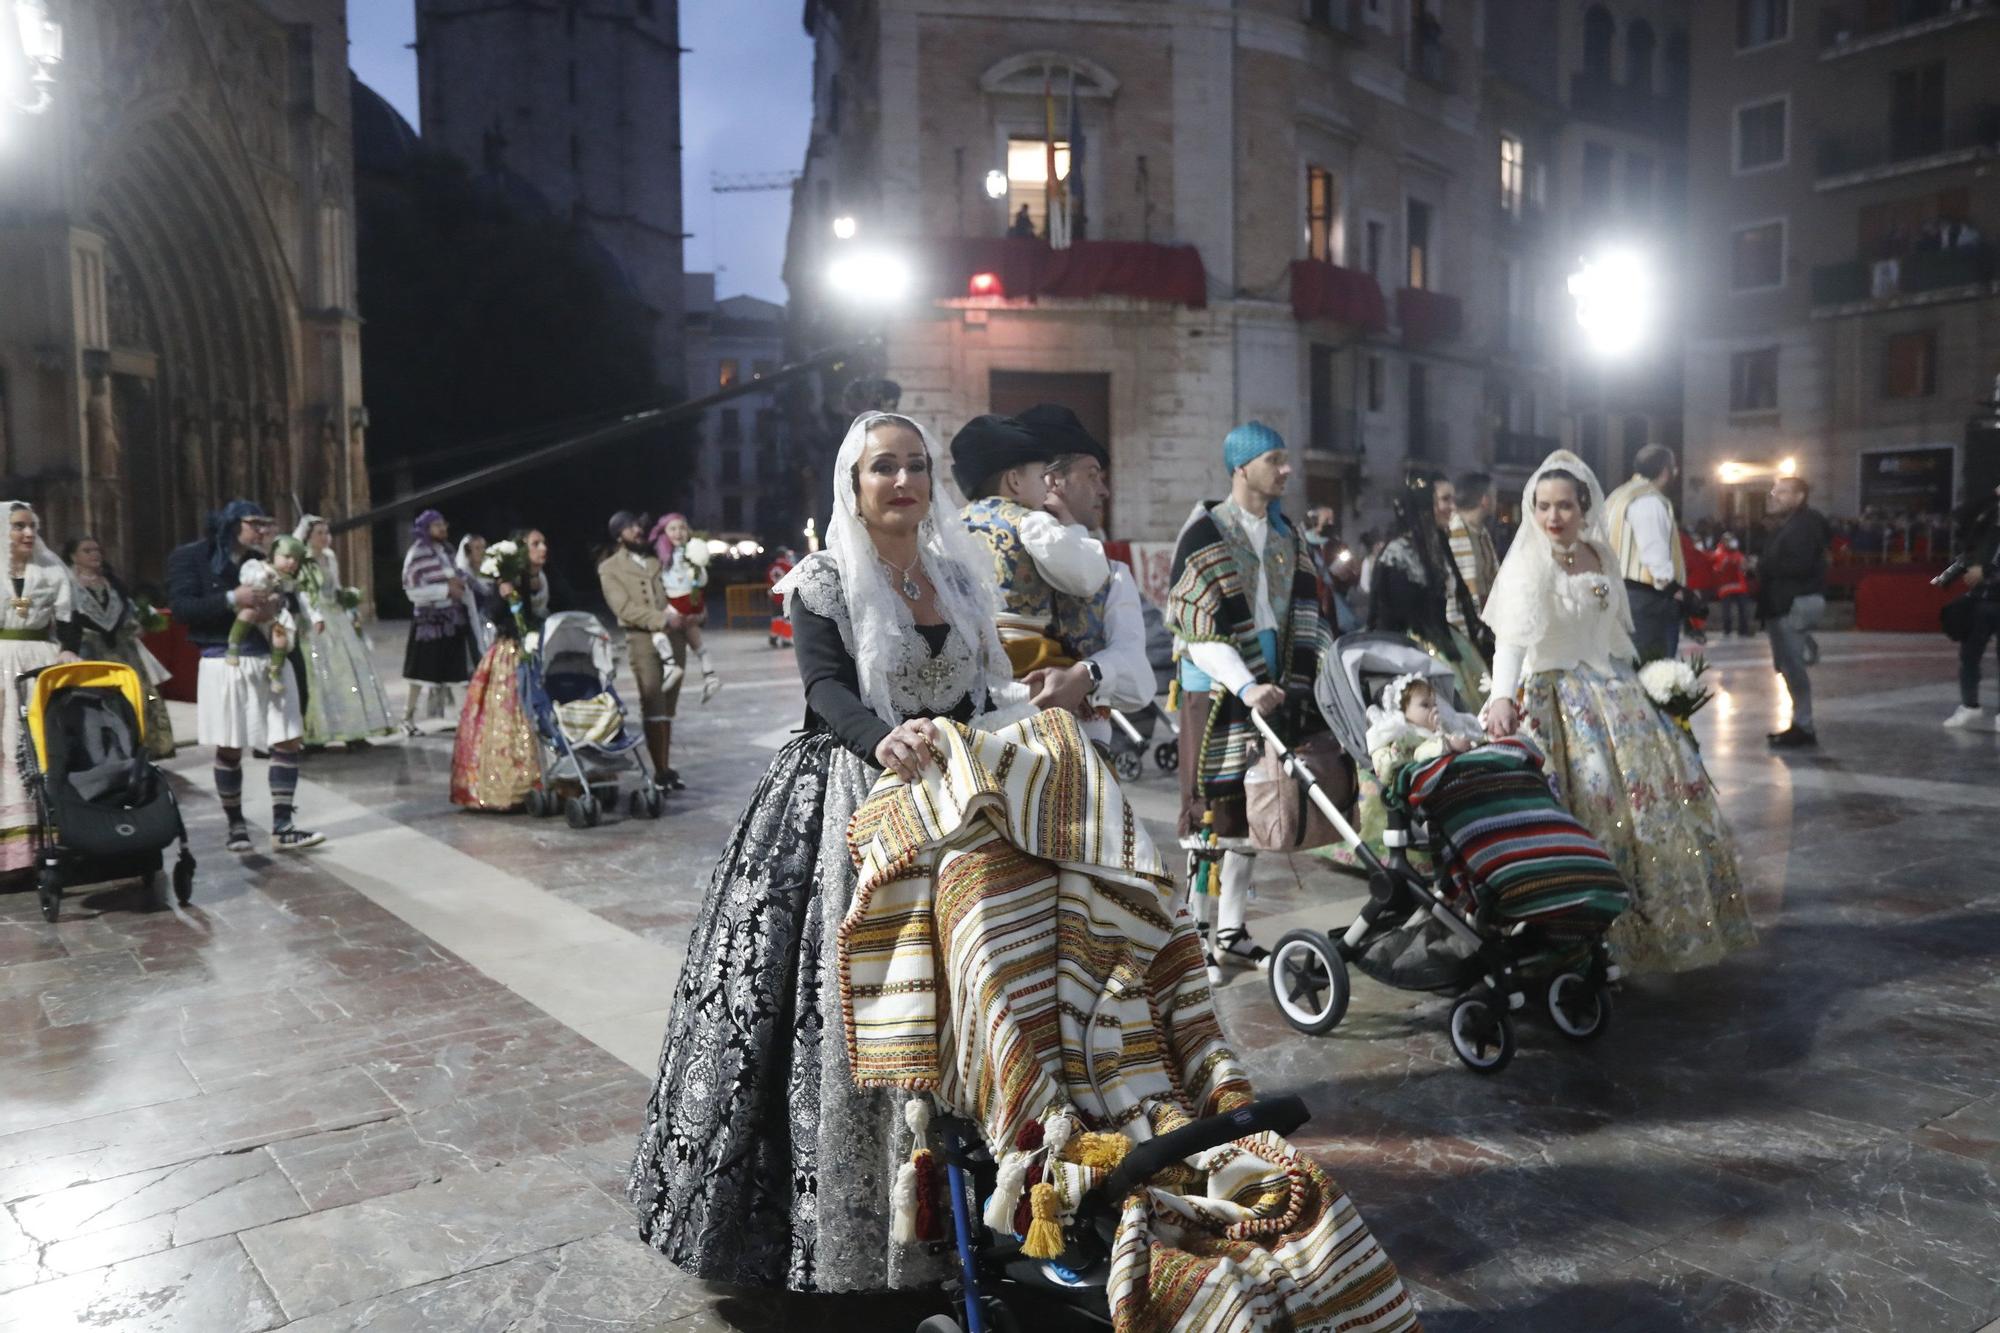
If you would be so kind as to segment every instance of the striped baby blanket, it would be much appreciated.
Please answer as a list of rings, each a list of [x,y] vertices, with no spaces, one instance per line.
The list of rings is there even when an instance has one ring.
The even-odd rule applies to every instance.
[[[989,1145],[1012,1145],[1028,1122],[1067,1115],[1139,1140],[1248,1100],[1249,1078],[1221,1032],[1191,922],[1179,905],[1177,886],[1112,776],[1066,711],[1047,711],[991,734],[944,723],[941,770],[913,785],[885,776],[852,820],[848,837],[860,877],[839,938],[839,981],[848,1052],[857,1085],[921,1090],[979,1123]],[[1191,1190],[1152,1185],[1124,1200],[1109,1284],[1116,1327],[1124,1333],[1166,1330],[1343,1329],[1379,1333],[1417,1328],[1415,1310],[1392,1265],[1345,1196],[1319,1168],[1273,1135],[1258,1135],[1197,1156]],[[1067,1161],[1042,1165],[1068,1215],[1099,1176],[1093,1169]]]
[[[1556,797],[1543,770],[1543,755],[1525,738],[1515,737],[1484,744],[1466,753],[1405,766],[1388,796],[1424,818],[1449,841],[1450,850],[1443,863],[1457,890],[1482,903],[1491,903],[1498,918],[1509,922],[1532,921],[1552,933],[1583,936],[1600,934],[1630,905],[1630,892],[1611,857]]]

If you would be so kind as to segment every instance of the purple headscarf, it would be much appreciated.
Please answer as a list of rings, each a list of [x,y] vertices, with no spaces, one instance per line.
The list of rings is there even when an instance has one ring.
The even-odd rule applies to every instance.
[[[663,569],[671,566],[674,552],[677,548],[676,544],[667,537],[668,526],[675,521],[687,522],[686,517],[679,513],[669,513],[664,515],[654,524],[649,536]]]
[[[422,542],[432,542],[429,531],[430,525],[445,518],[440,512],[434,509],[426,509],[417,515],[412,522],[412,529],[414,540]]]

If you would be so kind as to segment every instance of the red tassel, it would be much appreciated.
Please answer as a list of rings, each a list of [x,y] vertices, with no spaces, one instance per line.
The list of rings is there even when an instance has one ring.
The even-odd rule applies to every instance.
[[[917,1172],[917,1191],[915,1233],[918,1241],[935,1241],[943,1238],[942,1228],[939,1224],[939,1188],[933,1155],[929,1149],[920,1149],[911,1158]]]
[[[1020,1151],[1031,1152],[1041,1147],[1044,1141],[1044,1127],[1040,1120],[1031,1120],[1018,1131],[1015,1146]]]
[[[1043,1175],[1041,1164],[1037,1163],[1029,1167],[1025,1177],[1021,1200],[1015,1211],[1013,1230],[1016,1236],[1026,1236],[1032,1223],[1031,1197],[1033,1186],[1041,1182]],[[1037,1136],[1039,1140],[1039,1125]]]

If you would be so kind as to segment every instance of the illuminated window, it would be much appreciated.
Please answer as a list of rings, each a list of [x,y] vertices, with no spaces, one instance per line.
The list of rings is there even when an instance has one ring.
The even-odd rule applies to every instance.
[[[1024,207],[1033,235],[1046,235],[1048,167],[1049,150],[1046,140],[1036,138],[1009,138],[1007,160],[1008,184],[1007,207],[1010,231],[1021,224],[1021,214]],[[1066,181],[1069,173],[1069,149],[1066,141],[1056,141],[1054,148],[1055,173],[1057,181]]]
[[[738,381],[740,374],[739,361],[735,358],[724,358],[719,361],[717,379],[718,387],[725,388],[732,386]]]
[[[1415,289],[1428,289],[1435,284],[1431,231],[1432,210],[1429,204],[1415,199],[1406,200],[1406,286]]]
[[[1307,214],[1307,258],[1326,262],[1337,262],[1336,234],[1338,225],[1336,183],[1332,172],[1322,167],[1308,166],[1306,170]]]
[[[1518,137],[1503,134],[1500,138],[1500,199],[1502,210],[1510,216],[1518,219],[1522,214],[1525,199],[1526,181],[1524,144]]]

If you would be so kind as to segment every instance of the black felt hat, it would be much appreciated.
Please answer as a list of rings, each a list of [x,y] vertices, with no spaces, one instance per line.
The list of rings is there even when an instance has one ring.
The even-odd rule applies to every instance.
[[[1048,463],[1056,454],[1048,444],[1016,418],[994,414],[973,417],[954,437],[950,446],[953,480],[967,499],[978,498],[980,485],[996,473],[1030,462]]]
[[[1060,404],[1042,403],[1019,414],[1018,421],[1036,435],[1056,457],[1073,454],[1086,455],[1095,459],[1102,467],[1109,468],[1108,450],[1089,433],[1073,410]]]

